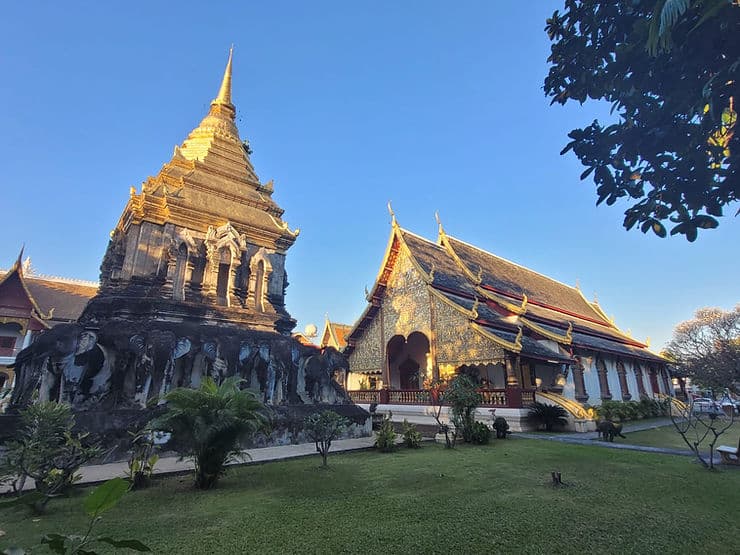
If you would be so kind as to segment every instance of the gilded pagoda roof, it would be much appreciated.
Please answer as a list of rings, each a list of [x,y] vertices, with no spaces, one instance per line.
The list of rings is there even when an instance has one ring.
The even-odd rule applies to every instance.
[[[160,224],[169,223],[205,232],[211,226],[216,227],[229,223],[252,243],[285,250],[294,242],[299,232],[290,229],[287,223],[282,220],[283,211],[272,198],[273,182],[261,183],[251,163],[249,144],[241,140],[235,121],[236,110],[231,100],[232,58],[231,52],[217,97],[211,103],[208,113],[180,146],[175,147],[171,160],[164,164],[157,175],[146,179],[138,192],[132,187],[131,196],[119,223],[120,228],[145,220]]]

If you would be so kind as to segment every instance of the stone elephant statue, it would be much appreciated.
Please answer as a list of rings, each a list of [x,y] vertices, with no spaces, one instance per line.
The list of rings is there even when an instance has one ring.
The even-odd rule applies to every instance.
[[[350,402],[346,392],[334,379],[334,373],[349,366],[346,357],[330,346],[318,352],[314,348],[300,359],[298,376],[299,388],[298,392],[305,402],[334,404]],[[300,387],[302,381],[303,388]]]

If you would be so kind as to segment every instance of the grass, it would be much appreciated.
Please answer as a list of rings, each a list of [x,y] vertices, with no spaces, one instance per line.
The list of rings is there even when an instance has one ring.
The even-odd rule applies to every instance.
[[[190,476],[158,479],[151,489],[130,493],[100,522],[99,533],[145,541],[155,553],[471,553],[627,553],[675,552],[718,553],[740,552],[740,538],[737,534],[737,508],[740,503],[740,472],[727,471],[708,472],[686,457],[616,450],[537,440],[512,439],[478,447],[462,446],[451,452],[436,445],[389,454],[366,452],[329,456],[329,470],[319,470],[320,457],[233,468],[216,491],[192,491]],[[12,545],[33,546],[45,532],[82,532],[86,522],[79,497],[52,501],[47,515],[34,522],[23,509],[0,510],[0,550]],[[552,487],[549,473],[555,469],[561,471],[566,487]]]
[[[632,444],[688,450],[687,446],[680,435],[672,424],[670,425],[637,432],[626,433],[627,439],[621,442]],[[715,447],[722,445],[729,445],[733,447],[737,447],[740,436],[740,420],[736,420],[733,424],[719,439]],[[706,440],[701,444],[705,446],[709,444]]]

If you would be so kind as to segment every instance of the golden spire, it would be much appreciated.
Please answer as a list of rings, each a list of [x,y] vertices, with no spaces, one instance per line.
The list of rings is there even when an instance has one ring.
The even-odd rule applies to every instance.
[[[222,105],[233,106],[231,99],[232,68],[233,45],[232,45],[229,52],[228,60],[222,81],[217,97],[213,100],[212,104],[217,104]]]

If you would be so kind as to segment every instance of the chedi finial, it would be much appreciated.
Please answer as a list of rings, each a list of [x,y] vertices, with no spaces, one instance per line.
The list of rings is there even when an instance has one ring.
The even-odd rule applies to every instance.
[[[232,106],[231,94],[232,72],[233,45],[232,45],[229,52],[228,60],[222,81],[217,97],[214,99],[213,104],[216,104]]]

